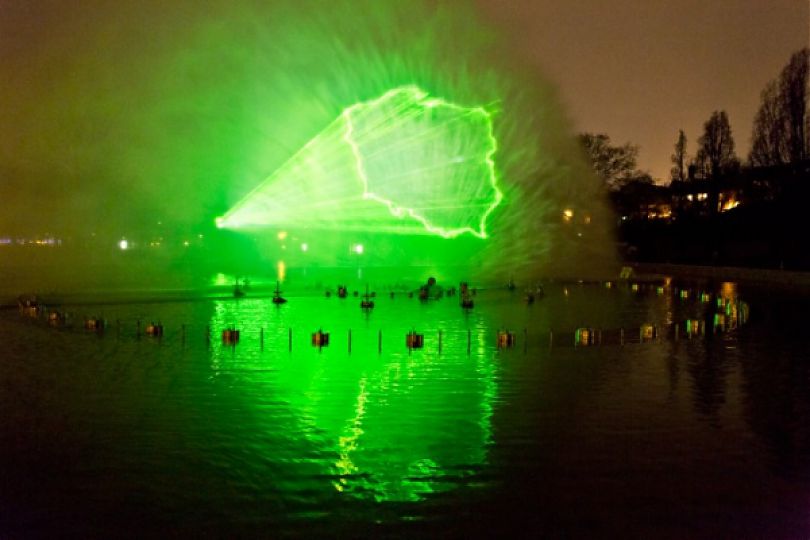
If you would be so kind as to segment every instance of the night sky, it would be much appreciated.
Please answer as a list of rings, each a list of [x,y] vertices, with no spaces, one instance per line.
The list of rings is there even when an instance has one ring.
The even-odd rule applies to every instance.
[[[0,0],[0,227],[30,226],[43,221],[55,229],[79,216],[93,214],[99,219],[118,218],[128,202],[149,211],[132,214],[165,213],[168,199],[184,198],[172,207],[180,221],[209,220],[248,188],[247,183],[214,189],[230,178],[260,179],[304,138],[276,138],[278,154],[248,163],[248,154],[259,155],[257,134],[273,132],[265,123],[283,120],[258,118],[263,103],[296,119],[272,91],[294,87],[288,79],[270,90],[253,83],[257,74],[310,73],[316,68],[306,54],[291,53],[263,65],[262,53],[278,45],[274,31],[295,35],[308,18],[322,17],[320,24],[330,24],[320,2],[286,3],[284,10],[271,10],[278,2],[220,2]],[[657,178],[668,179],[669,157],[679,128],[686,130],[691,154],[703,123],[714,109],[728,110],[740,157],[746,158],[751,124],[763,86],[780,72],[792,52],[808,44],[808,5],[805,0],[611,1],[477,0],[477,20],[493,25],[496,31],[471,29],[468,36],[459,35],[455,47],[463,49],[466,40],[490,39],[543,81],[549,81],[572,124],[570,131],[607,132],[614,141],[641,145],[640,166]],[[330,111],[297,122],[315,133]],[[316,46],[313,31],[294,45],[304,51]],[[475,9],[457,1],[451,5],[462,18]],[[343,33],[351,36],[352,19],[344,16]],[[309,85],[325,95],[331,90],[314,83]],[[418,25],[418,14],[400,26]],[[364,13],[363,20],[373,20],[376,14]]]
[[[739,156],[747,159],[752,121],[758,107],[760,90],[785,66],[792,52],[809,45],[810,2],[803,0],[620,0],[603,1],[478,0],[483,9],[501,25],[512,30],[515,52],[527,55],[542,72],[558,85],[560,96],[579,131],[605,132],[616,142],[628,141],[641,146],[639,167],[648,170],[655,178],[669,181],[670,158],[679,128],[687,133],[689,153],[693,155],[702,126],[714,110],[726,109],[729,116]]]

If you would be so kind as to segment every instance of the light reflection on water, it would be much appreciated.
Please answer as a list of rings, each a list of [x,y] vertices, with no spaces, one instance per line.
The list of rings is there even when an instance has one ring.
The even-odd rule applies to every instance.
[[[301,425],[298,430],[315,451],[331,455],[317,464],[325,484],[330,484],[339,492],[380,501],[418,501],[429,493],[448,489],[485,464],[486,445],[491,439],[490,419],[496,387],[491,357],[476,352],[472,359],[452,353],[439,354],[437,350],[403,352],[407,323],[385,318],[381,322],[372,314],[355,316],[357,300],[331,300],[331,305],[337,307],[340,318],[323,314],[326,299],[298,298],[294,309],[280,308],[264,300],[215,301],[210,328],[238,327],[246,339],[235,348],[214,337],[209,354],[213,374],[228,373],[233,385],[250,387],[286,403]],[[331,348],[317,349],[306,344],[317,320],[331,330]],[[444,347],[458,351],[460,345],[452,335],[464,332],[456,321],[444,321]],[[473,327],[479,333],[477,349],[485,352],[484,337],[490,332],[476,323]],[[282,353],[270,371],[268,355],[262,351],[262,347]],[[382,354],[375,325],[385,323]],[[294,354],[289,349],[289,328],[294,328]],[[353,350],[348,352],[348,330],[352,330]],[[346,327],[354,321],[355,329]]]
[[[750,323],[715,335],[711,329],[717,311],[735,319],[737,289],[723,283],[716,298],[704,303],[698,290],[684,300],[677,294],[582,285],[548,287],[546,298],[527,307],[520,293],[480,292],[474,311],[464,314],[453,299],[423,304],[403,295],[378,297],[375,311],[364,315],[356,298],[291,297],[289,304],[277,308],[267,298],[183,303],[74,307],[95,310],[114,323],[103,338],[80,331],[51,329],[10,312],[0,313],[5,359],[0,365],[0,451],[7,485],[0,495],[2,531],[45,533],[55,522],[81,534],[110,535],[126,527],[151,533],[257,534],[263,531],[360,534],[367,523],[386,523],[394,533],[461,531],[505,531],[511,524],[548,533],[667,532],[670,536],[757,533],[771,537],[809,530],[806,510],[810,504],[810,369],[798,325],[803,305],[756,294]],[[662,327],[689,319],[709,322],[705,337],[663,334],[655,343],[575,348],[561,337],[549,348],[548,331],[560,336],[578,327],[631,329],[647,321]],[[135,336],[135,321],[162,320],[167,332],[161,341]],[[498,351],[494,333],[503,327],[517,332],[517,348]],[[425,334],[425,349],[407,351],[404,335],[413,329]],[[332,334],[330,346],[319,350],[310,345],[310,334],[320,328]],[[230,325],[241,330],[237,346],[223,345],[219,332]]]

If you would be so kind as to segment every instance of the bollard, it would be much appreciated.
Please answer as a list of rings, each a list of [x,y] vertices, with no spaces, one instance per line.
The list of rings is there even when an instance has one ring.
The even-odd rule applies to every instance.
[[[240,331],[234,328],[226,328],[222,333],[222,340],[223,344],[228,345],[235,347],[239,341],[240,335]]]
[[[422,349],[424,346],[424,334],[420,334],[414,331],[410,331],[406,336],[406,345],[410,353],[414,349]]]
[[[496,344],[498,349],[511,348],[515,345],[515,334],[507,330],[499,330],[496,335]]]
[[[639,332],[639,342],[642,343],[651,341],[655,341],[658,336],[657,329],[652,323],[646,323],[641,325]]]
[[[329,333],[325,333],[320,328],[317,332],[312,334],[311,339],[312,346],[319,348],[319,352],[324,347],[329,346]]]
[[[574,347],[585,346],[592,346],[598,344],[597,339],[596,331],[591,328],[584,327],[576,329],[574,336]]]

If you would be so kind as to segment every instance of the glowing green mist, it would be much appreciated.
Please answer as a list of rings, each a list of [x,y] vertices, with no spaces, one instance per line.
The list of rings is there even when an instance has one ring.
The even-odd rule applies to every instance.
[[[611,262],[613,216],[607,211],[603,190],[584,162],[556,93],[512,39],[481,18],[473,1],[336,0],[329,2],[235,0],[207,5],[204,11],[192,0],[31,7],[35,10],[60,10],[60,30],[15,55],[11,83],[0,89],[0,126],[8,127],[3,148],[9,179],[47,204],[42,217],[24,211],[30,204],[14,204],[15,211],[43,230],[108,233],[112,246],[123,237],[142,245],[163,237],[163,246],[203,234],[211,255],[204,259],[229,268],[205,270],[245,273],[244,265],[272,269],[282,259],[289,268],[347,267],[351,244],[363,244],[362,266],[437,267],[462,261],[470,267],[467,277],[499,280],[551,274],[584,275]],[[401,152],[392,150],[394,135],[366,129],[377,115],[372,104],[391,90],[415,87],[428,94],[413,111],[427,115],[427,102],[441,98],[431,110],[449,120],[434,125],[452,126],[433,149],[417,113],[411,121],[388,124],[419,136]],[[279,194],[272,212],[235,209],[259,185],[252,205],[272,193],[268,175],[300,184]],[[425,169],[458,151],[474,159],[445,166],[438,176],[453,180],[430,192]],[[270,227],[288,231],[297,244],[277,242]],[[214,217],[223,215],[236,229],[213,229]],[[426,179],[422,183],[394,177],[397,169]],[[319,202],[290,199],[297,193],[317,193]],[[497,187],[493,185],[487,155],[497,164]],[[385,146],[387,159],[375,161],[372,154]],[[572,220],[563,220],[566,209],[573,211]]]
[[[377,99],[352,105],[259,186],[217,221],[218,226],[228,228],[264,226],[393,232],[405,234],[432,233],[448,239],[465,233],[486,239],[486,218],[500,203],[502,195],[497,186],[494,155],[498,146],[493,134],[491,115],[482,107],[465,107],[436,98],[415,86],[406,86],[390,90]],[[383,205],[389,210],[386,215],[375,203]]]

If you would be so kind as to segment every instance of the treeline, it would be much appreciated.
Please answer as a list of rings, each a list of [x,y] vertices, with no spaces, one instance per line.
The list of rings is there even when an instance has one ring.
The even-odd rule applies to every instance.
[[[677,182],[693,180],[718,178],[735,174],[742,168],[777,166],[797,164],[810,158],[810,117],[808,113],[808,100],[810,96],[810,49],[805,48],[793,53],[779,75],[767,84],[760,94],[760,105],[753,122],[750,153],[744,162],[736,155],[734,138],[728,115],[725,110],[714,111],[704,124],[702,135],[697,139],[697,151],[691,156],[687,150],[687,138],[683,129],[679,130],[671,157],[670,180]],[[582,133],[578,139],[596,174],[604,180],[609,189],[618,190],[630,183],[653,183],[652,176],[637,167],[638,146],[632,144],[614,145],[606,134]]]
[[[794,53],[778,75],[764,87],[752,125],[750,153],[743,159],[737,156],[734,138],[727,111],[715,110],[704,123],[694,153],[689,154],[685,130],[679,129],[671,158],[670,183],[668,187],[656,186],[649,174],[637,167],[638,147],[632,144],[614,145],[605,134],[581,134],[580,142],[596,173],[604,180],[617,215],[619,250],[626,259],[647,261],[810,270],[810,235],[803,233],[807,229],[806,206],[810,198],[810,114],[807,109],[810,96],[810,49],[805,48]]]

